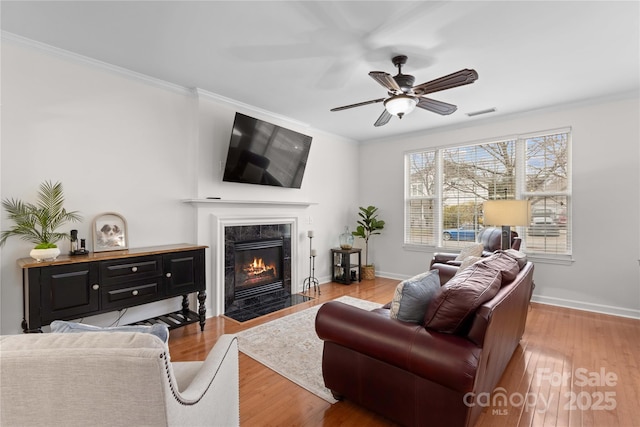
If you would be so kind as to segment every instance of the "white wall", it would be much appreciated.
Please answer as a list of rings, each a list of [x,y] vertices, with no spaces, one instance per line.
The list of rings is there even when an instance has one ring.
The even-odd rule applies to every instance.
[[[90,226],[94,216],[107,211],[120,212],[128,221],[129,247],[197,242],[195,208],[182,199],[212,196],[238,199],[309,201],[319,203],[309,208],[305,217],[316,231],[314,245],[320,254],[327,254],[347,220],[355,223],[358,147],[356,143],[309,129],[291,127],[314,137],[302,189],[283,189],[224,183],[220,180],[219,163],[225,159],[234,111],[239,109],[193,91],[169,85],[69,55],[2,39],[1,97],[2,107],[0,197],[34,201],[39,184],[44,180],[61,181],[65,189],[67,209],[80,211],[84,217],[83,223],[67,225],[68,229],[76,228],[91,248]],[[13,237],[0,250],[1,334],[19,332],[22,318],[22,279],[15,260],[27,256],[32,245]],[[120,323],[127,323],[176,309],[176,300],[129,309]],[[115,321],[118,313],[109,313],[85,320],[89,324],[108,325]],[[329,270],[328,255],[318,258],[317,276],[327,281]],[[268,112],[253,115],[286,126],[285,119],[268,117]],[[11,226],[3,210],[0,226],[3,231]]]
[[[396,138],[391,141],[374,141],[362,145],[360,161],[360,201],[379,206],[381,218],[387,221],[383,234],[370,244],[378,273],[393,277],[402,277],[421,272],[428,266],[433,250],[426,252],[411,251],[403,248],[403,156],[405,151],[421,148],[459,144],[512,134],[572,126],[573,204],[573,263],[561,266],[536,259],[534,299],[542,302],[640,318],[639,235],[640,201],[638,193],[639,173],[640,110],[637,93],[626,97],[538,111],[502,119],[479,121],[467,126]]]

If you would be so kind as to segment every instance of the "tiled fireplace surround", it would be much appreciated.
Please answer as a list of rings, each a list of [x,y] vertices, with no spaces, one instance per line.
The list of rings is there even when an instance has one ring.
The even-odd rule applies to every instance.
[[[224,285],[225,289],[225,310],[234,302],[234,296],[236,284],[235,263],[235,253],[236,243],[266,239],[282,239],[282,247],[283,267],[282,274],[283,290],[291,294],[291,224],[286,223],[282,224],[260,224],[225,226],[224,243],[225,279]]]
[[[196,199],[184,201],[193,204],[197,209],[197,244],[209,246],[207,260],[207,316],[217,316],[225,313],[225,300],[229,291],[226,286],[227,266],[225,259],[225,253],[227,245],[226,236],[239,233],[243,240],[250,240],[258,234],[277,237],[286,237],[287,229],[289,233],[290,253],[290,265],[289,280],[292,294],[300,292],[302,288],[300,273],[300,265],[301,259],[299,253],[300,243],[306,237],[300,232],[301,216],[308,203],[285,203],[272,202],[268,203],[254,202],[214,202],[207,200]]]

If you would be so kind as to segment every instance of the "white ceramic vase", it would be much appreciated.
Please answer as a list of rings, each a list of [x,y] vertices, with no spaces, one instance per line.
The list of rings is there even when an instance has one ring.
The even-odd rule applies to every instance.
[[[60,249],[56,247],[57,248],[37,249],[32,249],[29,255],[38,262],[55,260],[60,254]]]

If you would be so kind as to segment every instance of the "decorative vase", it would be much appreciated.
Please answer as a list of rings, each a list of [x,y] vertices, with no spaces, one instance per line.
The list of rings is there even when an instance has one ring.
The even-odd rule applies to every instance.
[[[30,252],[30,256],[38,262],[47,261],[53,261],[58,257],[60,253],[60,249],[56,247],[57,248],[37,249],[32,249]]]
[[[349,230],[349,229],[348,225],[347,227],[346,225],[344,233],[342,233],[339,237],[339,241],[341,249],[351,249],[353,246],[354,241],[354,237]]]
[[[371,280],[375,279],[375,269],[374,265],[364,265],[361,267],[362,279],[365,280]]]

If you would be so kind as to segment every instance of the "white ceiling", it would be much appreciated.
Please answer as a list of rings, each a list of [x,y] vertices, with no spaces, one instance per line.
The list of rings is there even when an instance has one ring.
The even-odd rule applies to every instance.
[[[306,124],[320,130],[359,140],[370,140],[437,127],[453,125],[560,104],[640,90],[640,5],[639,1],[494,2],[311,1],[67,1],[1,1],[1,30],[185,87],[205,90]],[[385,126],[376,129],[373,124],[384,108],[380,103],[333,113],[330,108],[385,97],[387,91],[367,75],[372,70],[397,74],[390,58],[399,53],[410,57],[402,72],[416,76],[416,85],[465,68],[475,68],[480,78],[473,84],[431,94],[431,98],[458,105],[458,111],[447,117],[418,109],[401,120],[394,118]],[[495,108],[497,112],[470,118],[466,113]]]

